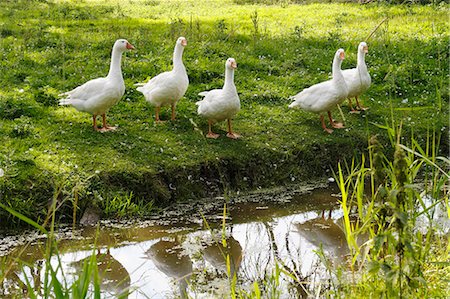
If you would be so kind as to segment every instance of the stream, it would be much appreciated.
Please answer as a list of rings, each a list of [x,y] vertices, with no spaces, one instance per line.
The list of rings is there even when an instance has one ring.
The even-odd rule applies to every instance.
[[[56,232],[60,263],[55,256],[50,261],[60,281],[70,286],[83,268],[83,263],[95,253],[101,281],[100,287],[103,298],[221,298],[227,295],[231,285],[229,275],[236,273],[238,288],[250,292],[254,281],[262,281],[273,275],[276,260],[280,268],[307,282],[303,287],[285,275],[280,276],[279,285],[273,287],[281,293],[281,298],[296,298],[305,296],[306,292],[329,278],[316,253],[320,246],[332,262],[343,263],[348,252],[341,223],[342,213],[339,209],[337,189],[330,187],[317,188],[305,186],[298,190],[275,190],[230,198],[205,199],[194,202],[175,204],[153,218],[123,222],[103,221],[98,226],[81,228],[62,227]],[[35,232],[23,232],[19,234],[3,234],[0,243],[2,270],[8,265],[7,275],[0,287],[0,297],[12,298],[25,297],[27,293],[27,280],[38,295],[42,293],[45,269],[45,236]]]

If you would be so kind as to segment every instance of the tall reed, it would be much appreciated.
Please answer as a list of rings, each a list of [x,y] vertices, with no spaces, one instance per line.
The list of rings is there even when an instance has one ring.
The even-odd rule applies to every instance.
[[[401,143],[401,126],[397,129],[386,126],[386,130],[389,136],[394,152],[393,156],[387,155],[388,149],[382,147],[375,136],[369,140],[369,156],[368,167],[364,154],[359,165],[352,164],[343,169],[340,163],[338,167],[337,180],[342,196],[341,205],[344,216],[344,229],[351,256],[351,268],[353,280],[350,284],[342,282],[349,291],[345,296],[356,297],[363,293],[370,297],[383,297],[414,298],[422,296],[445,297],[446,289],[445,277],[449,272],[448,256],[443,249],[449,247],[449,237],[439,233],[440,221],[437,216],[444,215],[444,222],[448,222],[450,212],[448,204],[448,191],[445,187],[450,178],[450,159],[438,156],[439,138],[436,133],[429,134],[424,149],[413,136],[408,146]],[[335,290],[337,294],[342,294],[342,290]]]

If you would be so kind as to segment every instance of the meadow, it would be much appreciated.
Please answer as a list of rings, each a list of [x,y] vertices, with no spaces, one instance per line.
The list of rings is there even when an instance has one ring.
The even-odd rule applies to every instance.
[[[365,5],[334,3],[291,4],[281,1],[274,5],[252,4],[229,1],[91,1],[3,1],[0,5],[0,68],[0,168],[4,171],[0,181],[2,203],[40,222],[47,216],[49,203],[58,200],[60,221],[72,222],[88,204],[98,205],[106,217],[144,215],[173,201],[310,180],[330,175],[338,161],[350,160],[366,150],[370,136],[377,134],[384,145],[389,143],[385,128],[402,125],[403,138],[407,140],[413,135],[422,145],[432,132],[442,137],[438,147],[443,155],[448,154],[448,5],[391,5],[376,3]],[[340,46],[347,52],[343,68],[355,67],[356,47],[361,40],[367,40],[370,50],[366,58],[373,85],[362,97],[363,104],[371,109],[358,115],[349,114],[345,104],[342,108],[343,114],[333,110],[334,117],[340,120],[345,117],[346,128],[329,135],[323,132],[317,115],[288,109],[289,97],[306,87],[330,77],[332,55]],[[136,47],[136,51],[125,53],[122,68],[126,86],[125,97],[108,112],[109,123],[120,126],[117,131],[100,134],[92,130],[90,116],[70,108],[58,106],[58,94],[71,89],[90,79],[106,75],[109,66],[111,46],[117,38],[125,38]],[[180,36],[186,36],[188,43],[183,56],[191,84],[177,108],[177,121],[156,125],[153,111],[133,85],[170,68],[174,42]],[[216,140],[206,139],[207,121],[197,116],[195,103],[200,91],[221,87],[223,83],[224,60],[234,56],[238,64],[235,79],[243,108],[234,121],[234,129],[244,137],[238,141],[225,139],[225,123],[215,126],[222,137]],[[18,223],[8,213],[0,211],[1,223],[11,225]],[[169,119],[170,112],[163,108],[162,119]],[[71,214],[74,205],[79,214]]]
[[[278,298],[291,292],[279,289],[282,278],[300,294],[312,297],[341,298],[431,298],[448,298],[448,234],[441,235],[434,221],[435,208],[441,207],[449,218],[447,185],[449,176],[449,50],[448,3],[439,2],[423,5],[376,2],[363,5],[352,3],[300,3],[296,1],[263,0],[259,1],[119,0],[14,0],[0,2],[0,226],[10,228],[30,225],[46,235],[42,294],[34,289],[29,281],[24,282],[29,297],[87,298],[90,286],[94,297],[100,297],[100,283],[94,245],[92,258],[86,261],[72,286],[56,278],[60,265],[52,265],[49,260],[60,257],[54,231],[61,222],[77,222],[85,208],[92,205],[100,210],[103,218],[119,219],[136,216],[147,216],[172,203],[214,195],[228,196],[241,191],[308,182],[322,182],[333,176],[339,188],[346,240],[351,253],[348,265],[334,266],[320,250],[316,251],[331,278],[314,289],[279,261],[272,273],[266,273],[248,289],[242,289],[235,277],[229,277],[231,298]],[[333,111],[334,118],[345,121],[346,128],[327,134],[323,132],[317,115],[288,109],[289,97],[306,87],[330,78],[332,54],[340,47],[346,51],[343,69],[356,65],[356,46],[365,40],[370,48],[366,60],[373,84],[362,97],[363,105],[371,109],[359,114],[349,114],[346,105]],[[118,38],[125,38],[137,48],[123,55],[122,68],[126,86],[125,97],[107,113],[110,124],[119,126],[118,131],[102,133],[92,131],[91,116],[69,107],[58,107],[58,94],[108,72],[112,44]],[[155,124],[153,110],[133,85],[170,68],[174,44],[178,36],[185,36],[189,42],[184,52],[184,61],[190,80],[189,90],[177,106],[177,121]],[[216,124],[216,131],[222,135],[218,140],[206,139],[207,122],[196,115],[198,92],[223,86],[224,60],[233,56],[238,64],[235,80],[243,108],[234,120],[234,129],[243,136],[239,141],[225,138],[225,124]],[[0,259],[0,282],[8,275],[12,265]],[[171,116],[167,107],[161,115],[164,120]],[[224,207],[223,231],[227,212]],[[356,241],[369,238],[363,245]]]

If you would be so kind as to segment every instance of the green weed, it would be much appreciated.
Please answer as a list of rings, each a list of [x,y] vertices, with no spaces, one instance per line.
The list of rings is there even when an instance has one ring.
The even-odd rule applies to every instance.
[[[348,245],[351,250],[351,268],[357,278],[341,287],[334,289],[335,294],[356,299],[360,294],[371,297],[382,296],[404,298],[429,297],[446,297],[445,276],[449,265],[443,248],[448,248],[448,238],[439,231],[440,222],[434,216],[440,215],[448,218],[448,191],[445,186],[450,178],[450,161],[444,157],[439,157],[435,151],[440,138],[436,135],[428,136],[424,150],[413,137],[410,145],[406,146],[401,143],[401,130],[385,126],[391,138],[394,149],[393,156],[387,155],[374,136],[370,141],[369,156],[369,168],[363,160],[358,166],[353,164],[344,171],[339,164],[338,173],[338,183],[342,196],[341,204],[344,214],[344,225]],[[369,195],[365,190],[368,181],[370,189]]]

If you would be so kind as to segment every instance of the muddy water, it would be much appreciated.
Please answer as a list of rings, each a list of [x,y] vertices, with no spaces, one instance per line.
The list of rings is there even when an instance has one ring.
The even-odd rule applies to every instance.
[[[254,281],[260,281],[273,273],[276,259],[282,268],[306,282],[302,288],[284,276],[276,288],[284,298],[296,298],[303,296],[326,276],[318,261],[316,251],[320,245],[327,256],[339,263],[347,253],[344,235],[340,225],[342,213],[338,209],[338,191],[331,188],[314,189],[306,187],[295,191],[280,190],[236,197],[231,199],[217,198],[173,206],[160,215],[152,219],[122,223],[110,221],[102,222],[100,226],[74,230],[62,227],[58,232],[58,245],[61,268],[56,257],[50,260],[60,280],[70,285],[83,268],[83,263],[95,253],[102,282],[100,286],[103,298],[115,298],[121,295],[130,298],[185,298],[186,294],[194,298],[223,298],[230,288],[228,275],[236,273],[237,283],[241,289],[250,290]],[[19,235],[3,237],[0,246],[3,250],[2,271],[8,265],[7,277],[0,286],[0,296],[23,298],[28,280],[38,295],[44,282],[45,264],[43,258],[45,249],[43,235],[28,233]],[[224,220],[224,203],[226,203],[226,215]]]

